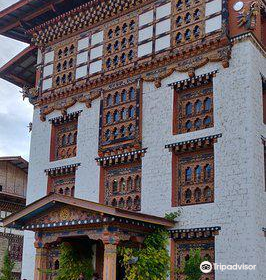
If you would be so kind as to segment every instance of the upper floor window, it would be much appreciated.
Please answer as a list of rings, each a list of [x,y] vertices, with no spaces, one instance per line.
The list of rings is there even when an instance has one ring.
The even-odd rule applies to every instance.
[[[45,91],[51,88],[52,88],[53,82],[54,64],[54,51],[50,51],[45,53],[44,54],[44,62],[42,77],[43,78],[42,83],[42,91]]]
[[[173,132],[175,134],[179,134],[212,127],[213,125],[213,90],[212,81],[208,81],[207,83],[203,83],[198,86],[187,87],[181,88],[176,89],[174,95],[174,108],[173,115],[174,113]]]
[[[200,140],[201,146],[199,147],[197,142],[191,145],[190,144],[184,145],[185,149],[181,146],[176,148],[172,148],[173,156],[173,182],[172,205],[173,207],[214,202],[214,151],[213,144],[216,141],[208,140]]]
[[[104,167],[104,184],[100,187],[104,189],[104,202],[105,204],[126,209],[135,211],[139,211],[141,207],[141,162],[136,162],[129,165],[124,164],[115,166]]]
[[[84,77],[88,75],[92,75],[97,73],[101,71],[102,69],[103,44],[103,31],[100,31],[93,34],[89,37],[87,37],[83,38],[78,41],[78,51],[76,63],[76,79],[79,79]]]
[[[171,13],[171,2],[155,7],[155,9],[150,10],[140,15],[139,16],[139,25],[138,48],[138,57],[143,57],[151,54],[157,52],[168,49],[170,46],[170,41],[171,21],[170,17]]]
[[[77,150],[78,123],[79,112],[70,115],[66,118],[58,118],[52,120],[51,145],[51,154],[50,158],[53,162],[53,160],[59,160],[76,156]]]

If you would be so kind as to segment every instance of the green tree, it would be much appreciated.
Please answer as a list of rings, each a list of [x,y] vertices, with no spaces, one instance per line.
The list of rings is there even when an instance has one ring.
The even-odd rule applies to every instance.
[[[182,271],[186,277],[186,280],[200,280],[202,273],[200,269],[200,264],[204,261],[206,260],[201,257],[201,251],[200,249],[196,249],[196,250],[191,249],[189,255],[190,255],[189,259],[185,261],[183,269],[182,270],[184,271]]]
[[[9,256],[8,250],[6,250],[4,255],[4,259],[3,266],[2,265],[0,280],[14,280],[14,278],[12,274],[12,271],[14,267],[14,262],[12,262]]]
[[[126,280],[165,280],[169,274],[170,264],[170,260],[169,253],[167,249],[168,241],[169,236],[167,231],[163,230],[159,230],[154,233],[148,235],[144,241],[142,249],[136,248],[120,248],[119,253],[122,258],[121,262],[125,269]]]

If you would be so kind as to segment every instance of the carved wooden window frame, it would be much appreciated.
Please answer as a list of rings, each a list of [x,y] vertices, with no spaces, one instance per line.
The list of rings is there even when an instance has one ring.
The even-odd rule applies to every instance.
[[[178,89],[176,86],[174,90],[173,113],[173,135],[186,133],[204,129],[214,127],[214,102],[213,85],[213,81],[204,81],[206,82],[190,86],[184,89]],[[187,113],[188,104],[191,104],[191,113]],[[197,102],[201,102],[201,107],[199,111],[197,109]],[[208,103],[209,109],[204,108],[208,99]],[[190,124],[190,126],[187,125]]]
[[[201,249],[201,257],[209,261],[213,264],[215,263],[215,236],[209,236],[211,237],[196,238],[176,240],[173,240],[172,245],[173,246],[172,253],[172,262],[174,266],[172,269],[172,275],[171,279],[174,280],[185,279],[183,274],[176,272],[176,268],[177,269],[181,268],[185,260],[189,257],[191,249]],[[207,274],[202,274],[201,280],[215,280],[215,272],[213,269],[212,272]]]
[[[125,16],[111,21],[106,24],[104,30],[104,63],[103,67],[104,71],[108,72],[112,72],[119,68],[132,66],[136,60],[137,56],[138,27],[138,22],[137,17],[135,13],[130,13]],[[134,23],[132,28],[132,23]],[[126,27],[126,30],[123,28]]]
[[[100,200],[99,198],[100,203],[133,211],[141,211],[141,174],[141,159],[131,163],[115,165],[108,166],[104,167],[102,166],[100,170]],[[124,201],[122,206],[121,201]],[[131,205],[129,204],[131,200]]]
[[[138,143],[141,138],[141,88],[136,80],[135,82],[116,87],[114,89],[104,92],[103,99],[101,102],[100,124],[99,139],[99,146],[102,152],[103,151],[118,149],[121,147],[126,148]],[[122,95],[124,91],[126,94],[126,100],[122,100]],[[118,93],[119,98],[119,102],[115,102],[115,97]],[[134,99],[130,94],[131,89],[135,90],[134,91]],[[109,97],[111,101],[111,104],[108,104]],[[110,136],[108,138],[108,130]],[[116,117],[117,114],[118,120]]]
[[[181,206],[200,205],[198,204],[214,203],[214,182],[215,174],[214,147],[212,146],[210,147],[204,148],[192,151],[188,151],[182,152],[177,153],[173,152],[172,157],[172,207]],[[191,178],[188,180],[186,180],[186,172],[187,168],[191,168]],[[197,178],[196,170],[199,165],[201,168],[201,176]]]
[[[78,119],[81,112],[82,111],[78,111],[68,115],[64,117],[55,118],[50,120],[51,126],[50,152],[50,161],[55,161],[62,160],[68,158],[76,157],[77,152],[78,132]],[[65,129],[65,133],[61,131]]]

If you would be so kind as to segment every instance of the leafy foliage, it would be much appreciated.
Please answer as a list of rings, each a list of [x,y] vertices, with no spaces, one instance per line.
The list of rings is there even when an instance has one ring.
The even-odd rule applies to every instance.
[[[125,268],[126,280],[162,280],[167,278],[169,272],[170,266],[170,260],[169,253],[167,249],[168,241],[168,232],[164,230],[158,230],[154,233],[153,233],[146,237],[143,244],[143,248],[120,248],[119,253],[122,258],[122,264]]]
[[[44,270],[42,272],[49,275],[56,273],[56,280],[77,280],[82,273],[85,279],[86,280],[91,280],[94,272],[92,262],[92,251],[91,246],[86,246],[82,243],[78,244],[71,244],[65,242],[60,245],[59,265],[59,269],[55,270],[50,269]]]
[[[14,278],[12,274],[12,271],[14,267],[14,262],[11,261],[9,255],[8,251],[6,250],[4,255],[4,259],[3,264],[1,271],[1,275],[0,280],[14,280]]]
[[[74,246],[69,243],[62,243],[60,247],[60,252],[59,263],[60,265],[56,279],[57,280],[77,280],[80,274],[83,273],[85,279],[88,280],[92,279],[93,274],[92,257],[92,252],[89,246],[77,246],[77,244]]]
[[[165,219],[170,220],[168,221],[173,221],[173,223],[176,219],[176,218],[180,216],[181,212],[181,210],[180,210],[176,212],[166,213],[165,214]]]
[[[186,276],[185,280],[200,280],[202,273],[200,269],[200,265],[205,259],[201,257],[201,250],[199,249],[191,249],[190,252],[189,256],[190,256],[188,260],[186,260],[183,266],[180,271],[182,273]]]

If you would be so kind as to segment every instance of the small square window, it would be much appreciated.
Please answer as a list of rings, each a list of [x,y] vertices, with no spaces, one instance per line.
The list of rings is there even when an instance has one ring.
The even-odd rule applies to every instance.
[[[142,57],[144,56],[152,53],[152,42],[147,42],[149,43],[142,44],[138,46],[138,57]]]
[[[42,90],[44,91],[51,88],[52,86],[52,78],[47,79],[43,80]]]
[[[157,20],[170,15],[171,13],[171,4],[170,2],[166,4],[161,6],[156,9],[156,18]]]
[[[96,61],[90,64],[89,75],[90,73],[90,75],[101,71],[102,69],[102,60],[97,60],[99,61]]]
[[[87,37],[85,38],[84,38],[78,41],[78,51],[85,49],[89,46],[89,38]]]
[[[91,45],[93,46],[95,45],[103,42],[103,31],[99,31],[101,32],[98,32],[92,35],[91,41]]]
[[[152,26],[139,30],[139,34],[138,38],[139,42],[144,41],[144,40],[152,38],[153,34],[153,26]]]
[[[87,65],[83,66],[76,68],[76,79],[78,79],[86,76],[87,74]]]
[[[53,74],[53,64],[51,64],[49,65],[44,67],[43,70],[43,77],[45,77],[49,76]]]
[[[87,51],[85,52],[79,53],[77,56],[77,60],[76,64],[78,65],[84,63],[88,61],[88,53]]]
[[[53,62],[54,58],[54,51],[53,51],[46,53],[44,56],[44,64],[46,64],[52,62]]]
[[[214,17],[207,20],[206,19],[205,26],[205,30],[206,34],[220,29],[222,28],[222,19],[221,15]]]
[[[140,15],[139,18],[139,27],[140,27],[153,22],[154,14],[153,15],[153,10],[151,10],[147,12]]]
[[[91,49],[90,56],[90,60],[91,60],[101,57],[103,54],[103,47],[102,45]]]
[[[212,15],[216,13],[221,12],[222,8],[222,1],[220,0],[216,0],[206,3],[206,7],[205,14],[206,17]]]
[[[159,35],[164,33],[170,31],[171,26],[171,22],[170,19],[169,19],[162,21],[156,24],[156,35]]]
[[[155,50],[156,52],[170,47],[170,35],[169,35],[162,37],[156,40],[155,43]]]

